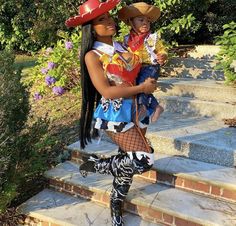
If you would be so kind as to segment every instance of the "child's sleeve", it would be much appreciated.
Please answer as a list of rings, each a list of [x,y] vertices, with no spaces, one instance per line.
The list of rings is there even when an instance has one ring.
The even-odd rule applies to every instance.
[[[160,53],[163,54],[168,55],[168,53],[165,46],[164,45],[162,40],[158,38],[157,43],[156,41],[156,46],[155,51],[156,49],[156,54]]]

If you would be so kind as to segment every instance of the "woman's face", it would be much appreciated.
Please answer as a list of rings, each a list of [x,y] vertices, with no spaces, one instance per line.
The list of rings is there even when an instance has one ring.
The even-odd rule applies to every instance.
[[[116,28],[115,23],[113,19],[108,12],[96,18],[92,21],[93,28],[96,33],[97,36],[113,36],[116,32]]]
[[[136,32],[140,34],[144,33],[149,32],[150,28],[150,21],[148,17],[144,16],[139,16],[132,18],[131,21],[133,27]]]

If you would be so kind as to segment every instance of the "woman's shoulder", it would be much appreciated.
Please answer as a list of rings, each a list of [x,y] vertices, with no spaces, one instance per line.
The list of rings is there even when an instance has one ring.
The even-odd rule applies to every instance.
[[[85,57],[90,57],[88,58],[92,57],[96,57],[97,55],[96,51],[95,50],[92,50],[88,51],[85,55]]]
[[[86,65],[88,62],[92,63],[90,62],[94,63],[98,62],[96,63],[100,62],[100,56],[92,50],[88,51],[85,55],[85,59]]]
[[[88,51],[85,55],[85,60],[88,59],[100,59],[98,58],[102,55],[101,54],[99,51],[95,50],[92,50]]]

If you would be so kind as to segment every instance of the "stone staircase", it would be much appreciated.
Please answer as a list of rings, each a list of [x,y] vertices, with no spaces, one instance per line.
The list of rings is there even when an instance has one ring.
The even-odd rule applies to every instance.
[[[171,70],[174,75],[159,80],[160,91],[154,93],[165,108],[165,112],[157,122],[149,127],[147,136],[151,141],[155,150],[155,163],[151,171],[135,177],[129,193],[124,204],[125,225],[140,226],[236,226],[236,128],[230,128],[222,123],[222,118],[236,117],[236,89],[225,86],[222,80],[222,71],[214,72],[212,67],[217,63],[214,59],[214,54],[219,50],[215,47],[207,46],[199,46],[196,50],[188,53],[188,58],[173,58],[164,70],[168,71],[170,67],[175,67],[179,77]],[[45,173],[49,183],[48,189],[44,190],[19,207],[20,211],[27,215],[25,225],[56,226],[96,226],[111,225],[109,213],[109,196],[112,184],[112,177],[107,175],[89,174],[87,178],[82,178],[78,170],[83,156],[94,153],[100,156],[109,156],[117,153],[117,146],[105,139],[99,143],[96,139],[84,149],[80,151],[79,141],[66,147],[71,154],[71,160],[60,164]],[[201,77],[195,76],[193,70],[201,71]],[[181,71],[177,71],[181,67],[185,68]],[[204,70],[210,72],[204,74]]]
[[[163,70],[164,74],[181,78],[187,78],[208,79],[213,79],[221,81],[224,80],[224,75],[222,71],[214,69],[218,62],[215,58],[215,55],[219,52],[220,48],[219,46],[197,46],[193,48],[193,47],[188,48],[188,47],[179,48],[177,52],[179,56],[174,58],[170,60]],[[187,49],[191,50],[186,52],[186,48]],[[184,51],[184,54],[181,52]]]

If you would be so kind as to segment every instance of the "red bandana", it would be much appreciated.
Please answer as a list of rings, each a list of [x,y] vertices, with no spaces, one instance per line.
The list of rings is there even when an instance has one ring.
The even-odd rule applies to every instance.
[[[142,34],[140,34],[140,35],[132,31],[131,30],[128,41],[128,45],[133,52],[140,48],[141,46],[144,42],[144,40],[147,36],[148,34],[149,36],[149,32]]]

